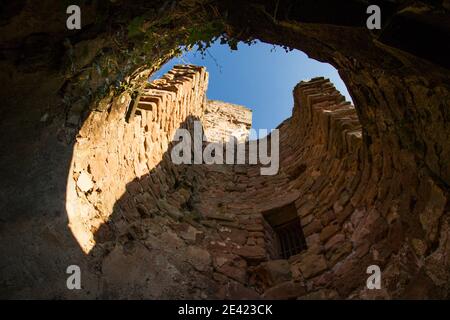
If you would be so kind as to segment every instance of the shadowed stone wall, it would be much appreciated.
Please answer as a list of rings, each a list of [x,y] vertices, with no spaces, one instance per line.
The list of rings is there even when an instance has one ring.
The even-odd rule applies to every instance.
[[[383,16],[382,30],[372,32],[365,27],[366,1],[352,0],[342,4],[335,1],[246,0],[240,1],[179,1],[167,8],[167,1],[122,1],[82,4],[83,30],[71,32],[65,28],[65,7],[58,0],[10,2],[2,11],[0,58],[2,107],[0,121],[1,165],[0,220],[0,293],[2,297],[94,298],[99,297],[255,297],[393,297],[448,298],[450,148],[448,46],[449,1],[379,1]],[[174,167],[167,159],[163,132],[151,157],[152,168],[141,166],[140,151],[146,128],[141,126],[144,115],[128,111],[127,100],[163,62],[177,53],[176,47],[187,40],[194,30],[203,30],[206,39],[222,33],[234,40],[259,40],[301,50],[313,58],[336,66],[356,105],[354,111],[323,78],[300,84],[294,91],[295,105],[293,116],[281,125],[281,170],[277,176],[261,177],[257,166],[204,166]],[[295,203],[307,242],[307,250],[288,261],[266,261],[273,245],[263,214]],[[83,272],[83,291],[67,291],[65,270],[69,264],[79,264]],[[374,263],[382,268],[382,291],[365,291],[366,265]],[[103,157],[113,145],[130,159],[119,159],[125,170],[115,169],[113,157]],[[172,123],[187,126],[200,114],[184,119],[177,116]],[[114,143],[123,127],[131,144]],[[134,20],[142,21],[138,34],[127,34]],[[75,140],[79,143],[86,142],[84,151],[73,153]],[[157,209],[144,210],[138,203],[157,203]],[[151,202],[143,193],[155,187]],[[108,191],[94,185],[103,181]],[[203,28],[218,24],[217,31]],[[81,163],[79,170],[71,160]]]
[[[125,93],[110,102],[106,111],[92,113],[79,132],[75,145],[70,175],[68,179],[67,202],[67,210],[70,226],[85,252],[89,252],[95,243],[92,235],[108,218],[116,201],[126,192],[126,184],[147,174],[161,162],[177,129],[189,117],[202,118],[205,107],[204,101],[208,78],[205,68],[184,66],[177,66],[163,77],[148,84],[144,84],[137,101],[132,101],[130,94]],[[171,178],[171,172],[157,171],[155,181],[164,181]],[[156,210],[156,203],[147,202],[145,211]],[[150,197],[151,191],[146,189],[142,197]]]
[[[396,161],[369,159],[367,149],[363,144],[361,127],[355,110],[326,78],[317,78],[298,84],[293,91],[295,103],[292,117],[280,124],[280,172],[273,176],[260,176],[260,165],[174,165],[170,159],[170,143],[176,127],[192,127],[192,121],[205,119],[207,75],[201,67],[177,66],[160,80],[142,86],[142,93],[137,103],[136,113],[127,123],[125,116],[134,103],[127,94],[117,97],[106,111],[92,114],[81,130],[75,146],[71,177],[69,176],[67,209],[71,230],[92,264],[99,267],[90,271],[101,284],[98,294],[105,297],[172,298],[365,298],[446,297],[448,280],[448,223],[439,221],[445,213],[446,196],[430,179],[423,181],[416,167],[403,168],[395,166]],[[280,259],[272,253],[277,250],[265,214],[279,210],[288,205],[294,205],[306,242],[306,250],[287,259]],[[373,264],[380,265],[382,272],[382,290],[371,291],[366,289],[367,267]],[[219,112],[217,125],[223,130],[225,123]],[[214,130],[214,123],[209,121],[209,128]]]

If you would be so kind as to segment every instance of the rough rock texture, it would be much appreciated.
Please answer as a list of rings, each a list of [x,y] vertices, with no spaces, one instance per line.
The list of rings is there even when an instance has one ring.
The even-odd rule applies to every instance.
[[[68,181],[66,203],[70,229],[80,238],[79,243],[85,252],[89,252],[94,244],[93,234],[103,223],[107,222],[113,210],[116,201],[127,195],[126,184],[147,174],[161,162],[174,136],[176,129],[187,123],[188,118],[201,120],[205,107],[205,92],[208,82],[208,77],[205,68],[181,66],[177,66],[162,78],[145,85],[138,98],[133,101],[129,94],[124,94],[112,101],[108,111],[92,113],[79,132],[75,143],[70,175]],[[165,210],[170,215],[176,217],[181,215],[178,203],[167,203],[165,187],[157,184],[154,188],[144,185],[130,191],[131,202],[137,201],[141,204],[135,208],[136,212],[128,212],[127,215],[152,216],[156,211]],[[154,171],[153,175],[167,175],[156,180],[165,183],[165,179],[173,179],[171,171],[166,171],[161,168]],[[181,202],[187,194],[172,195]],[[136,197],[136,191],[142,191],[142,196]]]
[[[252,1],[122,1],[82,4],[83,28],[79,32],[65,29],[65,9],[58,0],[39,1],[13,1],[2,7],[0,71],[2,105],[0,120],[0,182],[0,295],[4,297],[91,298],[95,297],[178,298],[258,298],[449,298],[450,89],[448,39],[450,20],[448,1],[379,1],[383,16],[382,31],[368,31],[365,26],[367,1]],[[125,112],[126,102],[137,98],[133,94],[144,89],[147,77],[172,55],[198,29],[205,39],[222,32],[241,40],[252,38],[301,50],[313,58],[335,65],[351,93],[356,108],[349,106],[325,78],[299,84],[294,91],[295,106],[292,117],[281,125],[281,170],[277,176],[261,177],[257,166],[218,167],[214,166],[173,167],[164,157],[165,133],[156,135],[156,155],[149,169],[147,159],[135,159],[144,146],[146,111]],[[290,274],[282,266],[267,264],[269,257],[263,212],[294,202],[307,240],[307,250],[289,260]],[[67,291],[65,270],[69,264],[78,264],[83,271],[83,291]],[[366,266],[370,264],[379,264],[383,272],[382,291],[365,290]],[[114,169],[114,157],[97,159],[111,152],[110,145],[131,158],[118,160],[126,167]],[[167,115],[173,125],[188,126],[192,119],[187,111],[186,118]],[[129,144],[114,141],[122,129],[128,134]],[[155,129],[168,123],[157,117]]]
[[[407,192],[398,178],[384,185],[382,170],[368,160],[363,147],[361,127],[354,107],[347,102],[328,80],[320,78],[300,83],[294,90],[295,105],[292,117],[280,125],[280,172],[273,176],[260,176],[259,165],[174,165],[170,159],[170,146],[176,127],[192,128],[192,120],[202,120],[207,109],[205,94],[208,76],[204,69],[192,66],[177,66],[162,78],[149,84],[142,82],[139,96],[133,100],[127,92],[114,98],[105,110],[92,113],[85,122],[77,137],[67,185],[66,205],[69,229],[84,255],[76,258],[65,252],[57,261],[37,262],[33,259],[27,263],[38,270],[44,266],[53,270],[72,263],[82,265],[84,290],[76,292],[64,290],[64,276],[50,278],[49,297],[164,298],[249,298],[292,299],[301,297],[346,298],[365,298],[366,267],[372,264],[381,265],[383,272],[383,283],[393,285],[380,293],[378,297],[389,298],[415,296],[445,297],[448,289],[448,230],[439,228],[439,219],[444,214],[446,198],[430,180],[423,182],[430,195],[417,202],[417,222],[425,232],[408,234],[401,217],[410,214],[411,207],[403,208],[400,199]],[[286,260],[272,260],[264,214],[294,202],[307,242],[307,250]],[[13,271],[8,279],[16,298],[37,295],[39,284],[24,293],[15,291],[20,284],[20,275]],[[61,235],[54,229],[52,236],[60,241]],[[433,250],[429,249],[438,238],[442,240]],[[408,173],[415,177],[418,173],[409,167]],[[223,128],[222,118],[217,124]]]

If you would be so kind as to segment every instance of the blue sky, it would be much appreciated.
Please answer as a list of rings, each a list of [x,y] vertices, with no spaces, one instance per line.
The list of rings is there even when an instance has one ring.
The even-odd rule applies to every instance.
[[[153,75],[151,79],[158,78],[171,69],[174,64],[192,64],[205,66],[209,74],[209,85],[207,93],[207,98],[243,105],[253,110],[253,129],[274,129],[284,120],[291,116],[293,104],[292,90],[298,82],[319,76],[330,78],[337,88],[351,102],[350,96],[336,69],[331,65],[308,58],[302,51],[294,50],[286,53],[284,49],[260,42],[249,46],[243,43],[239,43],[238,50],[233,52],[227,45],[221,45],[217,40],[208,50],[208,54],[203,58],[200,53],[193,51],[187,52],[180,57],[176,57],[167,63]]]

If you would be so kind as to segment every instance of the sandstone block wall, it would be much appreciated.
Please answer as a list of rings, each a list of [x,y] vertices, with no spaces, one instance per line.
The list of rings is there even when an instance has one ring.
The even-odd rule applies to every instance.
[[[70,226],[85,252],[89,251],[95,243],[93,235],[100,225],[106,221],[112,212],[115,203],[126,191],[126,184],[147,174],[159,164],[167,151],[176,129],[182,126],[189,117],[201,119],[204,111],[205,92],[208,81],[208,76],[204,68],[192,66],[176,66],[160,79],[156,80],[149,84],[144,84],[137,101],[132,101],[130,94],[125,93],[111,103],[111,112],[95,112],[89,117],[80,131],[75,145],[71,171],[68,181],[67,208]],[[170,178],[170,174],[158,170],[152,173],[156,182]],[[147,190],[145,196],[151,191]]]
[[[307,82],[302,82],[293,90],[295,105],[292,117],[280,125],[280,173],[275,176],[260,176],[256,166],[234,166],[232,177],[214,177],[214,181],[223,181],[222,185],[216,185],[202,194],[202,215],[214,217],[213,213],[222,212],[221,218],[231,220],[226,223],[230,241],[220,248],[221,254],[232,254],[228,263],[238,256],[247,261],[247,285],[267,298],[355,298],[446,297],[448,290],[449,268],[448,261],[449,252],[448,198],[441,188],[411,161],[405,161],[410,155],[405,149],[385,154],[378,143],[363,140],[363,132],[354,107],[349,104],[327,79],[317,78]],[[294,202],[306,238],[307,250],[286,260],[271,260],[272,245],[263,214]],[[383,290],[370,291],[366,287],[368,265],[378,265],[382,271]],[[410,163],[406,167],[399,163]]]
[[[379,33],[367,29],[356,0],[345,6],[335,6],[336,1],[324,1],[330,5],[316,6],[317,1],[254,1],[208,1],[213,10],[206,10],[201,1],[177,1],[168,12],[165,1],[132,2],[111,0],[100,7],[89,1],[82,5],[83,23],[94,27],[76,31],[67,30],[60,1],[46,1],[44,6],[32,1],[8,2],[2,9],[1,41],[2,95],[1,138],[3,149],[1,156],[0,297],[33,298],[106,298],[110,297],[167,298],[243,297],[253,294],[282,297],[327,297],[390,297],[449,298],[450,125],[449,47],[442,44],[448,36],[449,1],[420,2],[386,1],[380,3],[386,22]],[[115,184],[108,191],[101,190],[86,166],[74,173],[71,158],[101,163],[113,169],[114,163],[95,158],[97,145],[100,153],[116,139],[115,124],[121,131],[128,114],[109,125],[109,114],[123,107],[113,93],[97,105],[97,100],[119,82],[144,87],[133,71],[144,63],[152,65],[148,75],[178,52],[177,48],[191,30],[219,23],[232,41],[255,39],[303,51],[310,57],[334,65],[351,92],[362,127],[361,145],[357,133],[340,134],[340,122],[326,117],[312,128],[313,116],[307,101],[321,99],[322,90],[332,93],[327,86],[309,83],[314,96],[296,89],[294,116],[282,125],[283,163],[279,176],[262,178],[256,167],[174,167],[164,159],[140,179],[132,164],[126,164],[129,180],[117,178],[107,170],[96,175]],[[309,245],[300,261],[266,261],[267,244],[264,214],[293,201],[299,213]],[[382,291],[364,292],[365,266],[374,262],[382,267]],[[67,292],[65,269],[76,262],[83,270],[83,291]],[[338,236],[334,243],[343,243],[343,253],[334,266],[327,237],[320,235],[331,219]],[[138,17],[146,17],[142,28],[157,21],[165,21],[141,36],[127,37],[127,28]],[[94,246],[86,255],[68,228],[68,218],[81,221],[77,226],[88,235],[83,243]],[[135,147],[117,142],[117,147],[134,163]],[[81,124],[85,132],[83,148],[73,149]],[[91,194],[113,208],[106,219],[95,212],[107,212]],[[142,203],[159,203],[158,210],[143,210]],[[318,264],[320,271],[308,272],[307,264]],[[412,42],[408,34],[412,28],[419,31]],[[256,281],[251,269],[260,266]],[[150,189],[156,196],[140,197]],[[225,21],[215,13],[227,11]],[[154,34],[167,35],[161,43]],[[67,215],[66,205],[76,208]],[[91,226],[96,219],[107,223]],[[275,19],[266,12],[278,12]],[[84,125],[88,116],[91,130]]]
[[[245,230],[248,235],[247,240],[234,252],[246,260],[248,264],[249,284],[266,298],[329,297],[347,297],[351,291],[339,291],[338,286],[331,275],[336,265],[341,265],[353,251],[351,236],[352,232],[344,227],[344,222],[356,209],[349,205],[351,195],[357,187],[357,172],[362,151],[362,137],[361,128],[354,107],[350,105],[328,80],[321,78],[298,84],[294,91],[295,106],[293,116],[280,125],[280,173],[275,176],[259,176],[257,167],[247,166],[235,169],[235,177],[233,183],[225,185],[222,192],[214,191],[208,192],[206,209],[214,210],[214,203],[221,202],[227,214],[234,217],[241,230]],[[270,211],[274,211],[290,204],[295,204],[307,244],[307,250],[286,260],[271,260],[273,247],[264,214]],[[362,288],[365,284],[364,279],[365,269],[361,263],[359,276],[351,289]],[[277,278],[276,273],[281,271],[284,276]],[[231,194],[229,198],[223,196],[225,191]]]
[[[260,165],[174,165],[169,156],[173,134],[178,127],[190,128],[193,120],[200,120],[212,131],[218,125],[220,134],[227,131],[226,118],[231,131],[249,120],[247,111],[238,117],[225,117],[220,109],[208,109],[205,94],[208,76],[203,68],[192,66],[177,66],[161,79],[149,84],[140,78],[132,81],[140,93],[135,99],[127,92],[113,99],[106,98],[99,104],[108,106],[91,114],[78,134],[68,178],[66,205],[69,226],[79,250],[57,255],[58,259],[26,263],[23,270],[60,270],[70,264],[80,264],[84,277],[82,291],[72,292],[65,289],[65,278],[48,276],[44,292],[41,285],[32,286],[26,291],[14,291],[16,297],[32,294],[66,298],[216,298],[220,299],[263,298],[288,299],[436,297],[448,297],[450,248],[447,197],[440,187],[411,162],[402,160],[411,156],[407,151],[385,154],[379,144],[363,140],[364,134],[354,107],[348,103],[327,79],[317,78],[297,84],[293,92],[295,104],[292,117],[280,124],[280,171],[274,176],[260,176]],[[295,210],[306,241],[305,251],[281,260],[275,233],[266,216],[287,206]],[[382,290],[367,291],[367,266],[377,264],[382,270]],[[50,229],[44,233],[51,240],[59,237]],[[410,167],[400,167],[399,163],[411,163]]]
[[[250,109],[242,106],[215,100],[208,100],[204,116],[204,127],[207,140],[213,142],[227,142],[231,136],[236,137],[238,142],[244,142],[248,137],[252,122],[252,113]]]

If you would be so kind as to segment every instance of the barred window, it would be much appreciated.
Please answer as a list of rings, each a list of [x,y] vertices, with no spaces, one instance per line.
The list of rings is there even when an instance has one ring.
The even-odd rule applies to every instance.
[[[291,256],[295,255],[306,249],[306,242],[298,215],[294,203],[262,213],[267,223],[266,226],[267,242],[268,251],[273,259],[279,259],[277,258],[287,259]]]

